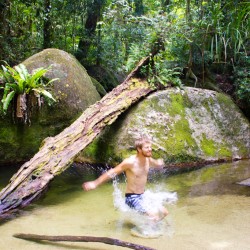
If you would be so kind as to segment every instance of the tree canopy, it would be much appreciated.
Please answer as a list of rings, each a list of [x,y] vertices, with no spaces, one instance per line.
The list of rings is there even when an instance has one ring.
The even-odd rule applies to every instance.
[[[230,87],[224,86],[223,91],[236,94],[236,100],[242,100],[249,105],[250,101],[249,64],[249,49],[250,45],[249,36],[249,20],[250,6],[248,1],[233,0],[145,0],[29,0],[2,0],[0,4],[0,59],[8,62],[11,66],[19,63],[33,54],[49,47],[58,48],[71,53],[86,67],[97,65],[101,65],[108,68],[117,74],[131,70],[139,59],[149,54],[153,48],[159,48],[163,50],[155,60],[158,64],[158,76],[164,74],[160,71],[164,68],[180,67],[184,72],[184,77],[189,78],[196,84],[197,80],[203,88],[206,77],[210,76],[210,72],[226,74],[230,73]],[[167,76],[173,74],[168,72]]]

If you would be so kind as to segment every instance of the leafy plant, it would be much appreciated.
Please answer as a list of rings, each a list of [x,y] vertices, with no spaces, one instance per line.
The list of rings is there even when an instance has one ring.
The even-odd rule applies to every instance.
[[[236,91],[238,98],[241,100],[245,100],[249,105],[250,103],[250,80],[249,78],[245,78],[240,81],[238,81],[236,82],[237,86],[237,93]]]
[[[50,84],[57,79],[53,79],[49,81],[49,80],[44,77],[45,73],[50,69],[39,68],[35,70],[33,74],[29,74],[28,70],[23,64],[19,64],[19,65],[12,68],[8,65],[2,65],[2,70],[0,70],[0,79],[4,86],[0,86],[0,89],[3,89],[4,93],[1,102],[2,104],[1,109],[5,115],[11,102],[16,96],[19,101],[19,96],[24,95],[25,97],[24,101],[26,105],[26,95],[33,93],[36,97],[40,98],[40,96],[44,96],[47,101],[48,99],[50,104],[56,101],[52,95],[47,89]],[[21,104],[17,102],[17,105],[16,109],[18,110]]]
[[[250,105],[250,69],[249,71],[250,63],[250,57],[245,55],[244,53],[239,53],[238,56],[239,60],[238,60],[233,72],[234,74],[234,84],[236,88],[236,95],[238,99],[247,103]]]
[[[132,44],[130,48],[130,53],[125,67],[127,72],[129,72],[135,67],[139,60],[146,56],[147,55],[147,51],[143,50],[140,46],[136,44]]]
[[[182,84],[180,78],[179,79],[181,69],[178,67],[170,65],[167,65],[167,61],[164,59],[162,54],[159,55],[159,56],[152,58],[150,64],[142,69],[141,72],[144,76],[146,76],[149,83],[153,88],[160,88],[170,86],[182,87]]]

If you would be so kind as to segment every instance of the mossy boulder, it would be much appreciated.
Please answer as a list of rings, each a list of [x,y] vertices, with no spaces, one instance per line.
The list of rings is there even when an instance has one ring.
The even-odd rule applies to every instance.
[[[59,108],[68,114],[64,118],[73,119],[77,114],[96,101],[100,99],[99,95],[84,67],[70,54],[58,49],[46,49],[41,52],[32,56],[23,62],[27,69],[31,72],[40,67],[46,68],[51,67],[51,69],[45,74],[49,79],[58,78],[60,79],[53,84],[53,90],[54,94],[58,101],[58,102],[55,106]],[[66,105],[67,109],[63,106]]]
[[[91,77],[90,77],[92,82],[100,96],[102,97],[106,95],[107,93],[105,89],[103,87],[95,78]]]
[[[238,108],[228,96],[214,91],[186,87],[182,90],[176,89],[169,89],[152,94],[128,110],[127,112],[120,116],[116,122],[105,130],[82,154],[82,160],[112,164],[119,162],[124,158],[132,154],[136,153],[133,143],[135,138],[140,134],[149,134],[153,139],[153,155],[156,157],[162,157],[167,164],[180,165],[205,162],[213,162],[223,160],[241,159],[250,157],[250,124]]]
[[[115,72],[112,72],[106,68],[102,66],[97,65],[95,66],[89,66],[86,68],[89,75],[98,81],[102,86],[105,90],[107,92],[109,92],[119,84],[119,82],[114,73]]]
[[[38,106],[28,107],[31,109],[30,124],[26,125],[18,122],[14,123],[11,114],[0,117],[0,165],[12,164],[28,160],[31,157],[37,152],[43,139],[49,136],[53,136],[57,134],[72,123],[86,108],[100,99],[99,95],[84,67],[71,55],[63,51],[56,49],[46,49],[22,62],[31,74],[33,70],[41,67],[45,68],[52,67],[46,74],[49,79],[60,78],[53,83],[51,91],[53,95],[58,101],[52,106],[47,105],[46,102],[39,108]]]

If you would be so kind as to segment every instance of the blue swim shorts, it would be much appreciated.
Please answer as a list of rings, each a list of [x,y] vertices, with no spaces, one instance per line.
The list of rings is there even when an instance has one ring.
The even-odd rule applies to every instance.
[[[134,209],[140,213],[145,214],[146,212],[146,211],[142,204],[143,194],[127,193],[125,195],[125,202],[130,208]]]

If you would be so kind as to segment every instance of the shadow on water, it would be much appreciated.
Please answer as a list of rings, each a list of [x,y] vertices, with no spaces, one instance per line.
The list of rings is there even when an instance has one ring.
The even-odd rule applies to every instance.
[[[58,176],[56,176],[49,186],[49,190],[48,195],[46,194],[38,201],[35,203],[39,205],[55,205],[73,199],[79,195],[83,193],[82,186],[83,182],[96,179],[96,178],[109,168],[104,165],[100,165],[82,164],[74,163],[74,164]]]
[[[104,165],[98,165],[80,164],[74,163],[74,164],[58,176],[55,177],[50,183],[44,194],[41,195],[39,199],[31,204],[27,207],[23,209],[18,209],[12,212],[8,215],[4,216],[4,218],[0,218],[0,225],[1,225],[13,219],[21,216],[25,216],[32,212],[35,209],[39,207],[56,205],[73,199],[79,195],[83,192],[81,185],[83,182],[97,178],[101,173],[105,171],[108,167]],[[0,190],[2,190],[9,182],[12,176],[19,170],[20,166],[10,167],[0,167]]]

